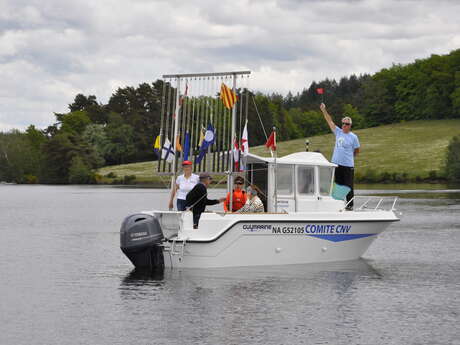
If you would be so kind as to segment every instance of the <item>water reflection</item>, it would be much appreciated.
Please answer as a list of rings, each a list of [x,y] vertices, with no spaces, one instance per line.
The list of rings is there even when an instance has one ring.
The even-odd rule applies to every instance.
[[[162,271],[145,271],[135,269],[130,272],[122,279],[120,288],[121,292],[140,290],[144,291],[150,287],[156,288],[160,286],[167,288],[172,286],[176,293],[185,293],[180,290],[184,287],[192,300],[197,300],[204,297],[209,293],[219,293],[216,291],[228,291],[228,296],[233,299],[246,297],[251,295],[250,291],[257,291],[259,296],[274,290],[275,284],[277,289],[283,287],[287,291],[291,289],[290,285],[302,281],[306,288],[311,284],[312,287],[319,285],[318,281],[324,282],[323,290],[327,286],[338,295],[346,293],[353,285],[354,280],[367,279],[381,279],[382,275],[369,261],[362,259],[352,261],[295,265],[276,266],[236,267],[232,268],[192,269],[168,268]]]
[[[149,270],[133,269],[123,280],[123,285],[141,285],[150,282],[159,282],[163,281],[164,277],[164,270]]]
[[[277,278],[282,280],[293,277],[302,278],[306,278],[320,273],[325,274],[352,274],[381,276],[377,269],[372,266],[371,261],[360,258],[355,260],[340,262],[318,263],[290,265],[268,266],[239,267],[221,268],[208,268],[204,269],[192,268],[187,269],[179,268],[167,268],[163,270],[145,270],[133,269],[122,279],[122,285],[141,285],[151,282],[160,282],[169,279],[192,279],[203,280],[210,279],[226,281],[227,280],[235,280],[268,279]]]
[[[151,321],[151,334],[159,335],[158,344],[163,339],[177,339],[178,334],[187,334],[187,341],[191,343],[220,343],[224,344],[249,343],[260,341],[267,343],[297,343],[297,337],[315,336],[319,340],[318,324],[337,331],[342,328],[344,333],[350,332],[349,327],[359,328],[360,318],[352,310],[361,304],[360,297],[368,282],[384,279],[383,275],[368,261],[360,259],[355,261],[300,265],[250,267],[211,269],[166,269],[163,275],[133,272],[128,273],[121,281],[120,296],[129,311],[135,304],[137,310],[148,315]],[[266,338],[268,333],[271,337],[270,342]],[[331,339],[330,334],[325,338]],[[360,332],[355,330],[354,335]]]

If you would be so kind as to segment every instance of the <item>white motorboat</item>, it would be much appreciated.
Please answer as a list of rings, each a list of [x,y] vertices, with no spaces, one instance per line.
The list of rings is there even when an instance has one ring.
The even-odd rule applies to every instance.
[[[175,155],[173,143],[180,143],[183,148],[182,160],[188,159],[191,145],[201,144],[200,154],[194,153],[196,171],[204,171],[227,175],[227,191],[233,191],[233,175],[242,175],[261,190],[265,213],[244,213],[206,212],[201,215],[198,229],[193,229],[192,211],[178,212],[158,210],[147,211],[127,217],[123,222],[120,232],[120,245],[122,250],[137,268],[190,267],[217,267],[295,264],[349,260],[358,259],[382,231],[392,223],[399,220],[395,213],[396,198],[385,211],[383,199],[367,200],[360,205],[355,201],[354,211],[347,211],[345,201],[339,200],[333,192],[334,169],[336,165],[329,162],[320,152],[297,152],[281,158],[276,158],[276,144],[270,158],[263,158],[246,152],[242,162],[237,142],[248,142],[247,133],[242,127],[242,118],[247,119],[249,100],[252,94],[243,85],[237,98],[237,79],[243,83],[248,80],[249,71],[232,72],[170,75],[163,76],[168,82],[163,83],[163,93],[160,134],[154,146],[163,152],[157,165],[159,174],[163,173],[171,175],[171,187],[175,185],[179,157]],[[223,83],[229,79],[234,82],[231,90]],[[245,167],[244,172],[240,172],[240,161]],[[208,123],[206,134],[201,129]],[[176,88],[171,87],[172,81],[176,81]],[[273,135],[272,146],[276,133],[274,129]],[[207,94],[199,93],[207,89]],[[259,115],[260,125],[264,127]],[[185,83],[183,94],[181,88]]]
[[[333,199],[332,192],[335,165],[329,162],[320,152],[299,152],[277,159],[260,157],[249,153],[246,177],[259,186],[266,196],[266,213],[242,213],[206,212],[202,214],[198,229],[193,229],[192,211],[179,212],[158,210],[141,212],[125,219],[121,229],[121,248],[136,267],[158,268],[167,267],[218,267],[297,264],[351,260],[361,257],[376,238],[393,222],[400,221],[395,212],[396,197],[386,204],[384,198],[370,197],[359,205],[357,200],[353,211],[347,211],[345,201]]]

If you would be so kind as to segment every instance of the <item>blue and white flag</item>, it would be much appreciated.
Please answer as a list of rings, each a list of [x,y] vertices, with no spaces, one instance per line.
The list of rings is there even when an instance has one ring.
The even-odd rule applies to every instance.
[[[166,138],[164,144],[162,148],[162,159],[166,160],[169,163],[171,163],[174,159],[175,154],[174,149],[172,143],[168,140],[170,139]]]
[[[208,150],[209,147],[214,144],[215,138],[215,131],[214,127],[210,124],[209,124],[205,133],[204,138],[201,144],[201,146],[199,150],[199,154],[195,161],[195,164],[199,164],[206,154]]]

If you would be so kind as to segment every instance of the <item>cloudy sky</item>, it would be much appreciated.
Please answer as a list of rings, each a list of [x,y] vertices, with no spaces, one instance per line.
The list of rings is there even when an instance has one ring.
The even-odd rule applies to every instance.
[[[25,129],[30,123],[42,128],[54,122],[54,112],[65,112],[77,93],[97,95],[99,102],[106,103],[112,92],[119,87],[136,86],[142,82],[152,82],[167,73],[213,72],[248,69],[252,71],[250,87],[262,91],[285,93],[290,90],[295,93],[310,85],[311,81],[365,73],[373,73],[394,63],[408,63],[417,58],[425,58],[433,54],[445,54],[460,47],[460,0],[355,0],[351,1],[307,0],[250,1],[202,0],[175,1],[141,0],[120,1],[112,0],[0,0],[0,132],[14,128]]]

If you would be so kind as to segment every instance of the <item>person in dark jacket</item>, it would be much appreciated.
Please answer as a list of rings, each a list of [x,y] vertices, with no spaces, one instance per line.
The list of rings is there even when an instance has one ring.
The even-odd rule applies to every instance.
[[[193,228],[196,229],[198,228],[199,220],[207,205],[214,205],[219,203],[225,201],[226,198],[214,199],[207,199],[207,188],[212,180],[211,176],[207,173],[201,173],[199,176],[199,183],[187,194],[186,199],[186,209],[192,209],[193,215]]]

